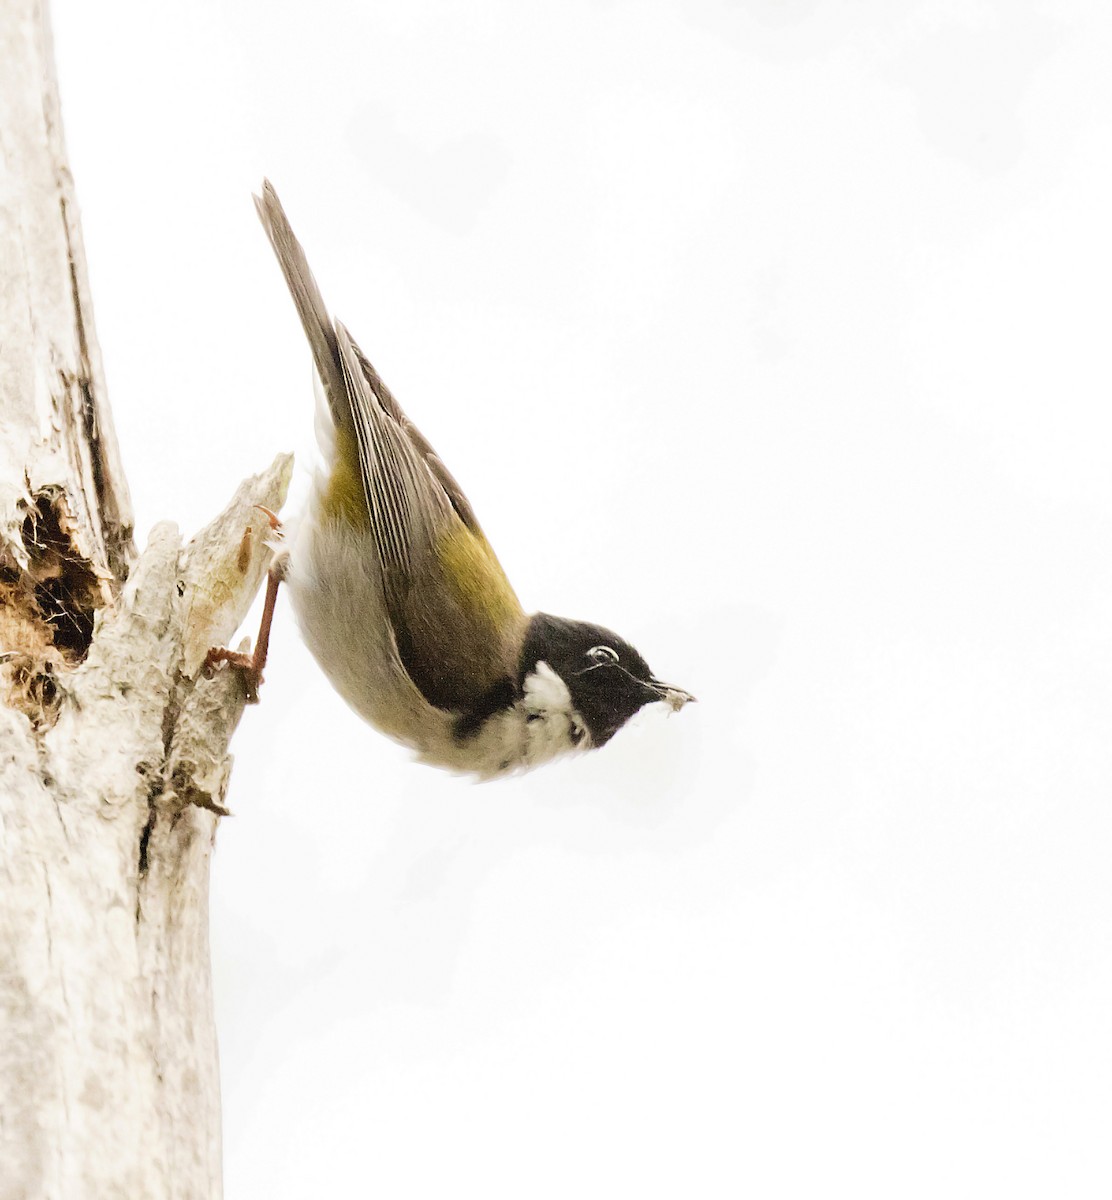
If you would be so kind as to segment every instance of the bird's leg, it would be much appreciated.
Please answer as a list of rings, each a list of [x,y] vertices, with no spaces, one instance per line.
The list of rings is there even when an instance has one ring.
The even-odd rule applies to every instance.
[[[258,692],[267,658],[270,634],[279,585],[285,577],[287,556],[285,549],[279,551],[268,572],[266,593],[259,631],[253,652],[248,654],[217,647],[211,648],[206,655],[202,668],[208,675],[216,664],[224,662],[241,672],[247,692],[248,702],[258,703]],[[281,521],[272,511],[260,505],[255,505],[267,516],[272,531],[277,532],[281,530]]]

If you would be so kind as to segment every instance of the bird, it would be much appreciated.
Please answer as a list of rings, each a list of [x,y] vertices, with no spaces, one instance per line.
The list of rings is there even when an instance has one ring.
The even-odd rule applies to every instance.
[[[323,470],[317,472],[307,511],[267,589],[270,613],[278,580],[284,578],[304,641],[337,692],[370,726],[414,751],[419,761],[484,780],[536,767],[564,754],[601,748],[645,705],[661,703],[676,712],[695,697],[656,678],[639,652],[628,641],[598,624],[540,613],[526,614],[460,485],[396,400],[343,324],[331,316],[273,185],[265,179],[255,203],[308,341],[327,416],[322,433]],[[260,635],[252,663],[258,680],[270,629]]]

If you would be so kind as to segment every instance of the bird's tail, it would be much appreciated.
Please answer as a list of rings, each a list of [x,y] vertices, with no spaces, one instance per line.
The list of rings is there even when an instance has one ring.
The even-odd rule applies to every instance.
[[[283,273],[311,348],[315,364],[334,422],[339,429],[352,429],[353,421],[334,327],[302,248],[292,230],[276,191],[268,180],[263,180],[262,195],[254,197],[257,210]]]

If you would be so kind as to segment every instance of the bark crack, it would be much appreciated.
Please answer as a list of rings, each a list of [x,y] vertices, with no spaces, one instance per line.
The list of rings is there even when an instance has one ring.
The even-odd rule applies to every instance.
[[[65,194],[59,197],[60,214],[66,246],[74,326],[78,352],[78,373],[74,376],[62,375],[67,394],[75,387],[80,400],[77,414],[82,436],[72,440],[75,447],[83,445],[87,451],[89,472],[95,499],[88,507],[101,517],[100,533],[108,568],[119,586],[128,577],[131,542],[131,526],[120,525],[115,518],[117,511],[114,495],[106,477],[97,402],[94,390],[88,337],[85,323],[77,258],[74,252],[70,218]]]
[[[54,922],[53,909],[53,898],[49,875],[49,869],[44,862],[43,867],[43,875],[47,901],[47,909],[45,925],[47,959],[52,967],[54,958],[53,949],[53,926]]]
[[[138,872],[140,883],[145,879],[149,868],[149,860],[148,856],[150,839],[156,817],[155,800],[153,796],[148,798],[148,816],[140,835],[138,851]],[[140,914],[138,900],[136,916],[138,921]]]

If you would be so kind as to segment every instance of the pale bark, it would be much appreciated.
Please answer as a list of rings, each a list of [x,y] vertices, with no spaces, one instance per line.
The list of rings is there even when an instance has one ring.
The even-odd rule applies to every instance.
[[[268,522],[252,505],[280,508],[292,465],[287,456],[241,487],[227,510],[184,548],[173,525],[159,525],[139,558],[132,547],[130,505],[105,397],[72,185],[65,161],[49,33],[42,0],[0,0],[0,396],[0,1198],[213,1197],[221,1195],[219,1093],[209,965],[207,896],[209,860],[231,770],[227,744],[244,705],[244,685],[232,670],[201,676],[205,651],[233,635],[263,577],[270,554]]]

